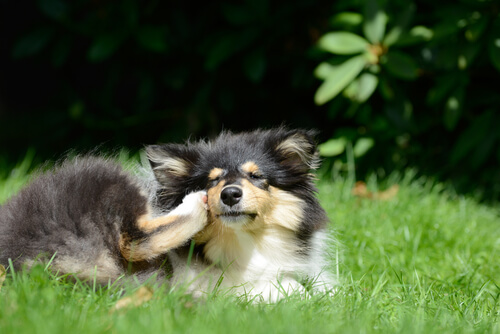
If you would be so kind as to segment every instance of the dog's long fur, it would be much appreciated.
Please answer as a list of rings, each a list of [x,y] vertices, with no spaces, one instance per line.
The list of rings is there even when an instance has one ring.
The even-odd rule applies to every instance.
[[[154,178],[150,185],[124,171],[116,163],[97,157],[82,157],[67,161],[51,172],[41,175],[0,208],[0,263],[8,265],[10,258],[16,267],[51,260],[51,269],[64,273],[70,273],[82,279],[95,279],[103,284],[131,273],[143,280],[154,273],[174,284],[185,284],[189,291],[200,293],[219,285],[268,300],[276,300],[292,290],[303,290],[304,280],[313,279],[316,287],[324,291],[331,289],[336,280],[324,270],[328,220],[315,195],[312,172],[317,166],[317,154],[312,132],[278,128],[237,134],[223,132],[215,141],[147,146],[146,151]],[[195,243],[190,252],[190,240]]]

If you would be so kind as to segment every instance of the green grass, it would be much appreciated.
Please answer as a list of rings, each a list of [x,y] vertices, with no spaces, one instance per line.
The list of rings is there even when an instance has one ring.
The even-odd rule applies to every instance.
[[[119,286],[104,288],[69,282],[63,277],[54,276],[42,267],[36,267],[29,273],[9,273],[0,292],[0,333],[142,333],[292,333],[500,333],[500,220],[498,208],[479,204],[471,199],[457,195],[426,179],[416,179],[410,171],[402,175],[394,174],[380,184],[374,177],[367,184],[374,191],[397,183],[400,187],[396,197],[386,201],[355,198],[351,195],[352,183],[345,180],[319,182],[320,198],[332,221],[332,233],[340,240],[340,265],[336,260],[336,247],[331,247],[332,263],[329,270],[340,272],[341,284],[336,295],[329,297],[317,295],[306,301],[294,295],[274,305],[256,305],[225,293],[211,293],[204,302],[162,287],[154,289],[153,298],[139,306],[111,311],[121,297],[135,294],[133,289],[125,291]],[[0,174],[0,203],[17,191],[28,179],[29,158],[12,172]]]

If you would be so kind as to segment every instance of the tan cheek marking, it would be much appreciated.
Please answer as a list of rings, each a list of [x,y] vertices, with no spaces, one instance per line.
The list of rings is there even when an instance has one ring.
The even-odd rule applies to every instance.
[[[224,228],[222,224],[216,217],[217,214],[221,212],[220,203],[220,193],[225,185],[225,181],[223,180],[216,186],[211,188],[207,191],[208,201],[208,222],[207,226],[194,236],[195,243],[207,243],[216,240],[221,240],[225,239],[228,229]]]
[[[259,171],[259,167],[258,166],[255,162],[251,161],[247,161],[249,162],[246,162],[241,166],[242,170],[246,173],[256,173]]]
[[[220,205],[220,194],[225,184],[224,180],[220,181],[215,187],[210,188],[207,192],[208,198],[207,204],[208,204],[209,211],[213,216],[213,214],[217,214],[221,212]]]
[[[265,223],[268,225],[278,225],[297,232],[304,218],[303,209],[305,204],[304,201],[290,193],[274,187],[270,187],[271,198],[270,202],[271,209],[265,219]]]
[[[208,176],[208,177],[210,180],[214,180],[222,175],[223,171],[222,169],[218,168],[213,168],[210,172]]]
[[[261,189],[253,185],[250,181],[243,179],[241,182],[245,193],[243,205],[244,207],[248,207],[252,211],[262,214],[268,209],[271,198],[269,192]]]

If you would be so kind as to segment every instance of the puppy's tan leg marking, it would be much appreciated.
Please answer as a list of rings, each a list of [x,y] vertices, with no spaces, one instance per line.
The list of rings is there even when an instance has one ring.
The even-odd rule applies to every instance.
[[[137,224],[138,228],[142,231],[146,233],[151,233],[155,230],[159,228],[176,222],[181,216],[172,215],[168,215],[162,216],[156,218],[152,218],[149,214],[142,216],[138,219]]]
[[[179,206],[167,215],[155,218],[148,219],[148,216],[143,216],[138,220],[137,225],[147,236],[141,239],[133,240],[129,236],[121,234],[120,238],[120,247],[122,255],[129,261],[134,261],[149,260],[154,258],[184,244],[197,233],[206,225],[207,221],[206,192],[198,192],[187,195]]]

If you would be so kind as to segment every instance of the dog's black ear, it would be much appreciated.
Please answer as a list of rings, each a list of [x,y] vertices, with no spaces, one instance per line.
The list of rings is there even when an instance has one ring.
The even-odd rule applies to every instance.
[[[319,167],[319,155],[314,137],[316,132],[312,130],[291,130],[289,131],[281,132],[276,144],[275,149],[276,152],[280,158],[280,162],[283,166],[297,171],[301,173],[306,173]]]
[[[193,166],[198,162],[200,155],[197,149],[193,145],[171,144],[164,144],[160,145],[151,145],[146,147],[146,154],[156,178],[164,187],[171,183],[189,177],[192,172]]]

